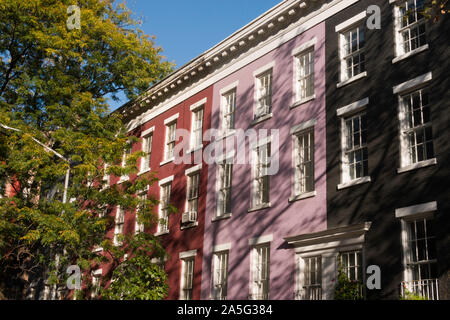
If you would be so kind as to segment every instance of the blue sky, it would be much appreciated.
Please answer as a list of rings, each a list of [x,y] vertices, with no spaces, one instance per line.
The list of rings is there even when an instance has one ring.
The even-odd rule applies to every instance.
[[[175,63],[177,68],[182,66],[227,37],[281,1],[280,0],[166,0],[126,0],[127,6],[135,13],[135,17],[144,19],[141,28],[147,34],[156,36],[156,45],[164,49],[163,55],[170,61]],[[111,110],[116,109],[126,102],[126,98],[122,96],[120,103],[111,101]]]

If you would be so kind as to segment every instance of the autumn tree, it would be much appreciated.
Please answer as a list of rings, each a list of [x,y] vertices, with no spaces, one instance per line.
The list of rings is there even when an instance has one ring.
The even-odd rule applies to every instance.
[[[122,153],[137,140],[128,136],[119,114],[110,112],[108,97],[116,101],[119,93],[123,92],[131,100],[172,71],[172,65],[164,60],[161,48],[155,45],[154,38],[145,35],[139,28],[139,23],[125,5],[116,3],[112,0],[0,0],[0,124],[4,125],[0,130],[0,180],[9,183],[15,190],[15,196],[8,198],[0,198],[0,292],[8,299],[24,299],[30,291],[30,285],[35,282],[41,285],[43,280],[63,284],[67,275],[65,271],[69,264],[77,263],[88,277],[92,265],[108,258],[112,263],[123,248],[113,247],[104,234],[114,223],[111,213],[112,207],[119,205],[125,210],[139,210],[139,218],[148,228],[154,221],[152,211],[156,199],[140,200],[134,195],[155,181],[150,174],[141,176],[137,179],[106,188],[102,177],[108,174],[120,176],[137,171],[136,162],[144,153],[136,152],[127,156],[125,166],[121,166]],[[150,234],[134,239],[124,239],[124,246],[134,250],[134,256],[141,264],[164,255],[159,243]],[[66,169],[71,172],[66,204],[62,200]],[[108,254],[100,255],[91,249],[102,245]],[[51,148],[64,158],[59,157],[44,147]],[[140,258],[144,252],[150,259]],[[110,164],[105,172],[104,163]]]

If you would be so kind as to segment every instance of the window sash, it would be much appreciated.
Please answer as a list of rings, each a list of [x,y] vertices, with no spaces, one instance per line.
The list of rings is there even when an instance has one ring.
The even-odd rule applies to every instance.
[[[141,171],[144,171],[150,169],[151,154],[152,150],[152,146],[153,134],[151,134],[143,138],[143,149],[142,147],[143,152],[147,153],[147,155],[142,158],[142,164]]]
[[[272,98],[272,69],[257,78],[257,102],[256,107],[255,118],[263,116],[271,112]]]
[[[321,256],[316,256],[318,257],[304,258],[304,270],[303,272],[304,276],[303,287],[305,288],[307,287],[320,285],[321,287],[322,279],[322,269]]]
[[[254,172],[254,206],[258,206],[269,202],[270,190],[270,177],[268,174],[268,170],[270,167],[271,143],[264,144],[266,145],[258,146],[255,150],[256,160]]]
[[[270,268],[270,245],[262,245],[253,248],[253,261],[252,284],[252,299],[257,300],[265,300],[269,298],[269,290]]]
[[[310,192],[314,190],[314,133],[312,129],[294,136],[295,142],[294,150],[295,154],[295,173],[294,192],[296,196],[303,193]]]
[[[309,97],[314,95],[314,48],[296,57],[297,65],[297,101],[303,100]]]
[[[344,161],[345,171],[344,182],[356,179],[361,177],[368,176],[368,161],[367,138],[367,132],[366,113],[361,113],[344,119],[344,134],[345,138],[344,153]]]
[[[124,210],[119,206],[117,206],[115,218],[115,222],[114,239],[114,244],[119,245],[122,243],[118,240],[118,235],[123,234],[124,230],[125,214]]]
[[[174,149],[176,141],[176,127],[177,123],[173,121],[173,123],[167,125],[166,130],[167,134],[166,135],[166,149],[165,158],[166,160],[174,157]]]
[[[213,286],[213,298],[216,300],[222,300],[226,299],[227,295],[227,289],[228,267],[228,260],[229,254],[228,250],[223,252],[215,253],[214,258],[214,263]]]
[[[231,194],[232,178],[233,164],[225,162],[219,165],[219,172],[218,205],[217,216],[221,216],[224,214],[231,212]]]
[[[349,79],[365,71],[365,31],[363,27],[357,27],[342,33],[341,34],[342,47],[341,52],[341,60],[343,76],[344,79]]]
[[[164,185],[163,184],[160,188],[160,213],[158,225],[158,232],[164,232],[168,231],[168,221],[169,209],[169,205],[171,190],[171,183]]]
[[[350,280],[362,282],[363,280],[363,276],[362,267],[363,269],[362,260],[362,251],[353,251],[351,252],[340,252],[340,261],[342,270],[347,276]]]
[[[431,122],[431,110],[428,99],[428,89],[420,89],[400,97],[401,106],[403,114],[403,119],[401,116],[401,131],[403,144],[404,146],[402,152],[406,155],[403,157],[408,164],[413,164],[422,161],[434,158],[433,133]]]
[[[236,92],[237,91],[233,90],[231,92],[227,93],[222,96],[223,105],[222,110],[222,133],[226,133],[230,130],[234,129],[234,115],[236,99]]]
[[[140,211],[139,206],[136,210],[135,225],[135,234],[137,234],[141,232],[144,232],[144,224],[139,222],[138,219],[139,214]],[[147,201],[148,195],[147,197],[147,192],[146,192],[139,195],[138,196],[140,204],[138,205],[144,205],[145,201]]]
[[[194,266],[194,258],[189,258],[187,259],[183,259],[183,273],[182,277],[183,281],[181,287],[182,299],[187,300],[191,300],[193,297],[193,288]]]
[[[202,145],[203,123],[203,108],[202,108],[193,112],[192,117],[192,130],[191,147],[196,147]]]
[[[190,212],[197,213],[198,211],[198,201],[199,193],[198,195],[200,173],[196,173],[188,176],[187,198],[187,211]]]

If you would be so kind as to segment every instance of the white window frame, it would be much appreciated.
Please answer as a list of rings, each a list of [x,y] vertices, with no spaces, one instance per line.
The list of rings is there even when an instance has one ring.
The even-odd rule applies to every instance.
[[[191,122],[190,148],[191,152],[201,148],[203,145],[203,132],[204,110],[204,104],[199,105],[201,106],[197,106],[193,109],[191,109],[192,113]]]
[[[404,133],[406,127],[407,119],[403,103],[403,97],[413,93],[425,89],[430,95],[432,91],[428,83],[432,80],[432,72],[427,73],[393,87],[393,93],[398,95],[398,114],[399,122],[398,126],[399,132],[399,142],[400,148],[399,162],[400,166],[397,170],[398,174],[404,172],[424,167],[437,164],[435,145],[433,142],[434,157],[429,159],[425,159],[422,161],[414,163],[410,162],[407,137]],[[432,127],[431,116],[433,112],[431,105],[430,108],[430,120],[428,126]],[[434,139],[430,140],[434,141]]]
[[[172,186],[173,176],[168,177],[159,181],[160,193],[160,202],[158,208],[158,216],[157,233],[154,235],[159,235],[169,233],[169,223],[168,206],[170,203],[171,192]],[[163,199],[164,195],[167,199]],[[165,208],[162,204],[166,204]]]
[[[297,266],[296,271],[297,271],[296,276],[297,276],[295,298],[297,300],[322,300],[322,292],[323,288],[322,281],[322,275],[323,271],[322,262],[322,255],[318,254],[311,256],[302,256],[297,253],[296,262]],[[311,280],[311,275],[310,268],[312,264],[312,259],[314,259],[316,269],[314,273],[316,274],[314,284]],[[306,275],[309,273],[309,276]]]
[[[394,63],[409,57],[413,55],[428,49],[429,47],[427,40],[428,36],[427,35],[426,19],[427,18],[423,17],[417,21],[417,11],[415,11],[415,17],[416,21],[412,23],[402,27],[402,19],[403,19],[400,8],[400,5],[407,5],[409,1],[401,0],[396,0],[394,1],[390,0],[390,4],[394,4],[393,8],[394,26],[395,52],[395,58],[391,61]],[[411,29],[416,28],[422,27],[425,29],[423,34],[425,43],[422,44],[411,50]],[[409,39],[407,40],[409,48],[409,50],[405,50],[404,43],[406,42],[404,38],[402,32],[408,31],[409,35]],[[418,35],[417,40],[420,41]],[[415,2],[418,0],[414,0]]]
[[[228,273],[229,253],[229,249],[225,250],[217,251],[213,252],[213,268],[211,297],[215,300],[227,300]]]
[[[315,49],[314,45],[309,47],[302,52],[298,54],[294,57],[294,72],[295,104],[305,102],[315,98]]]
[[[192,251],[183,252],[178,255],[181,261],[181,265],[180,288],[180,295],[179,293],[180,300],[192,300],[193,298],[194,282],[195,264],[196,250],[190,250]]]
[[[231,216],[232,212],[231,208],[232,202],[232,188],[233,164],[233,160],[236,152],[233,151],[218,160],[217,166],[216,187],[216,192],[217,196],[216,211],[214,219],[226,218]],[[229,176],[225,177],[226,169],[224,166],[229,168]],[[225,210],[223,209],[229,207],[230,210]]]
[[[252,171],[251,210],[253,210],[270,206],[270,176],[267,171],[268,171],[271,165],[272,149],[272,137],[270,136],[251,146],[252,154]],[[266,159],[261,160],[261,156],[266,156]]]
[[[175,119],[165,124],[166,126],[165,142],[164,149],[164,160],[161,164],[161,165],[165,163],[165,162],[169,162],[173,160],[174,158],[174,151],[176,142],[176,138],[177,120]]]
[[[142,140],[142,151],[148,153],[145,157],[141,157],[140,169],[140,173],[148,172],[151,168],[151,159],[152,147],[153,141],[154,127],[149,128],[151,129],[146,130],[141,134]]]
[[[92,282],[91,293],[90,295],[91,299],[95,299],[97,298],[99,293],[100,285],[102,274],[103,273],[101,268],[92,272],[91,277],[92,275]]]
[[[125,218],[125,210],[123,210],[119,205],[116,207],[115,222],[114,237],[113,242],[115,246],[120,246],[124,243],[123,242],[118,240],[118,235],[123,234],[124,234]]]
[[[338,34],[340,69],[340,81],[337,85],[338,88],[343,86],[349,83],[357,80],[368,75],[365,66],[363,70],[356,74],[353,74],[353,69],[354,65],[352,61],[352,76],[350,77],[348,76],[347,71],[348,68],[346,58],[353,57],[362,54],[364,55],[364,66],[366,63],[365,53],[366,39],[366,32],[364,20],[366,17],[366,10],[357,15],[341,23],[335,27],[335,30]],[[358,30],[357,35],[357,43],[358,49],[348,54],[345,51],[346,38],[345,34],[356,29]],[[364,47],[359,49],[359,31],[362,27],[364,34]],[[358,66],[361,62],[360,56]]]
[[[144,232],[144,225],[143,223],[139,223],[138,219],[139,211],[139,206],[136,210],[135,217],[135,234],[137,234],[143,232]],[[146,189],[146,190],[138,194],[138,196],[140,204],[148,199],[148,185]]]
[[[107,170],[109,166],[109,164],[108,163],[104,163],[103,169],[104,173],[102,181],[102,191],[110,186],[110,180],[111,176],[108,172],[107,174]]]
[[[291,128],[292,142],[292,157],[293,171],[292,194],[290,200],[292,201],[297,199],[315,195],[315,136],[314,132],[317,121],[314,119]],[[302,162],[300,158],[300,137],[308,137],[309,147],[309,160]],[[306,167],[307,165],[311,166],[310,171],[311,176],[308,178],[313,181],[305,181],[308,179],[302,173],[299,167],[302,166]],[[300,180],[304,182],[304,187],[303,189]],[[308,191],[308,183],[310,187]]]
[[[270,294],[270,249],[271,247],[270,242],[262,242],[253,244],[251,250],[250,287],[249,298],[252,300],[269,300]]]
[[[124,150],[124,151],[122,155],[121,166],[122,168],[126,167],[126,162],[128,157],[132,152],[132,148]],[[125,174],[120,176],[119,183],[129,180],[130,177],[129,174]]]
[[[361,116],[367,112],[366,108],[369,103],[369,98],[365,98],[355,102],[346,106],[342,107],[337,110],[337,116],[340,118],[341,128],[341,182],[337,188],[341,189],[355,185],[364,183],[372,181],[369,174],[369,166],[367,169],[367,174],[360,177],[356,177],[352,180],[350,173],[350,164],[347,155],[347,153],[351,151],[346,150],[347,146],[347,129],[346,122],[348,119],[352,119],[357,116]],[[368,138],[366,135],[366,143],[363,145],[361,144],[359,149],[362,150],[367,147],[368,143]],[[368,149],[367,150],[367,157],[369,158]],[[370,159],[365,160],[368,162]],[[365,129],[368,131],[368,128]],[[360,127],[361,129],[361,122]],[[364,167],[363,170],[364,173]]]
[[[232,87],[227,91],[221,94],[221,100],[220,117],[221,121],[220,126],[220,131],[222,136],[226,136],[227,134],[231,134],[235,129],[235,118],[237,95],[237,87]]]
[[[276,62],[272,62],[253,72],[255,84],[254,99],[254,120],[258,120],[264,117],[270,117],[272,112],[273,72],[273,70]],[[262,105],[261,100],[268,102],[268,104]]]
[[[199,223],[198,222],[199,191],[200,185],[201,174],[202,165],[200,164],[198,165],[186,170],[185,173],[187,180],[186,196],[185,205],[185,213],[188,213],[190,216],[195,218],[195,224]],[[195,210],[191,210],[193,206]]]
[[[401,237],[403,253],[402,251],[403,269],[403,279],[408,285],[405,285],[409,291],[413,292],[413,289],[409,286],[414,281],[412,271],[409,267],[412,263],[410,254],[411,250],[410,246],[408,224],[420,220],[435,220],[435,213],[437,209],[437,201],[430,202],[408,207],[395,209],[395,217],[401,221]],[[438,287],[432,289],[432,295],[428,298],[435,299],[439,299]],[[426,264],[435,263],[437,262],[437,258],[429,260],[422,260],[421,262]],[[419,286],[430,285],[429,283],[421,283],[422,280],[415,280],[418,281]],[[436,279],[422,279],[425,280],[431,280],[437,284],[438,280]],[[427,249],[427,255],[428,253],[428,247]],[[436,235],[433,236],[435,239]]]

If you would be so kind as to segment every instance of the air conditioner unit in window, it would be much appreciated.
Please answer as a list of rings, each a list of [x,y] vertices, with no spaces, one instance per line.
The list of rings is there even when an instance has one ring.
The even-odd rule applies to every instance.
[[[182,214],[182,224],[196,222],[197,220],[197,213],[195,212],[186,212]]]

